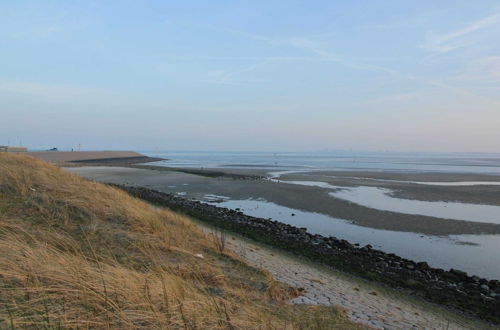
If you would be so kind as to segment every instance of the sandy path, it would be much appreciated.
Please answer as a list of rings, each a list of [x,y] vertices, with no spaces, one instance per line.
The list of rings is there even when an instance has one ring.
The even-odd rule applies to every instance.
[[[251,265],[268,270],[276,280],[283,282],[295,287],[300,287],[306,290],[305,294],[292,300],[293,303],[332,305],[340,306],[346,310],[349,318],[356,322],[380,329],[476,329],[481,326],[477,324],[471,325],[469,320],[457,320],[459,317],[439,307],[405,297],[395,291],[364,282],[333,271],[321,266],[316,266],[293,256],[287,255],[273,249],[261,246],[242,239],[232,237],[228,242],[229,248],[243,258]]]

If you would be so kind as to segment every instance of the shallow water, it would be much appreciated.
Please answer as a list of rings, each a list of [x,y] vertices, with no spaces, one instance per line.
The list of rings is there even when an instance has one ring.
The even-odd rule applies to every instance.
[[[420,182],[416,181],[414,182],[410,182],[413,183],[427,185],[449,186],[468,186],[487,185],[500,185],[500,181],[468,181],[448,182]]]
[[[475,204],[452,202],[436,202],[405,199],[389,196],[393,191],[385,188],[361,186],[357,187],[345,187],[335,186],[324,182],[314,181],[279,181],[285,183],[318,187],[335,190],[328,194],[334,197],[352,202],[356,204],[376,209],[407,214],[412,214],[429,216],[448,219],[500,224],[500,206]]]
[[[302,185],[316,187],[325,188],[329,189],[336,190],[343,187],[335,186],[325,182],[315,181],[286,181],[272,180],[275,182],[279,182],[283,183],[292,184]]]
[[[351,177],[341,176],[340,178],[344,179],[345,178],[361,180],[367,180],[387,182],[403,183],[407,183],[425,185],[448,186],[470,186],[491,185],[500,185],[500,181],[448,181],[444,182],[432,181],[415,181],[397,180],[383,179],[363,177]],[[333,177],[338,177],[336,176],[330,176]],[[286,172],[282,174],[287,174]]]
[[[299,227],[306,227],[309,233],[333,236],[363,245],[369,244],[378,249],[417,261],[425,261],[434,267],[446,269],[453,268],[460,269],[476,275],[492,279],[500,279],[500,264],[498,260],[498,252],[500,248],[500,235],[455,235],[448,237],[429,236],[403,232],[374,229],[355,225],[348,221],[327,216],[322,214],[307,212],[286,207],[262,200],[230,200],[213,205],[234,209],[238,208],[245,214],[262,218],[268,218]]]
[[[203,199],[206,201],[214,202],[213,201],[229,200],[230,198],[225,196],[213,194],[205,194]]]
[[[383,210],[408,214],[415,214],[442,218],[467,221],[500,224],[500,206],[475,204],[452,202],[437,202],[413,200],[398,198],[393,197],[389,195],[393,190],[375,187],[358,186],[360,187],[346,188],[329,193],[331,196],[358,204],[367,207]]]
[[[277,170],[320,170],[351,169],[385,171],[428,171],[451,172],[484,173],[500,174],[500,154],[480,154],[476,153],[468,154],[442,153],[407,153],[332,151],[318,152],[218,152],[196,151],[140,151],[148,156],[165,158],[169,160],[159,162],[155,165],[177,167],[206,168],[221,167],[267,169],[273,168]]]

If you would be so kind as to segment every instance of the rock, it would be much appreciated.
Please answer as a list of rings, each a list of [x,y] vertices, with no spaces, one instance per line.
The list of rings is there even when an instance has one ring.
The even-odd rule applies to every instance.
[[[466,272],[454,269],[450,269],[450,273],[452,273],[460,277],[461,277],[465,278],[469,276],[468,275]]]
[[[495,299],[500,300],[500,294],[498,293],[490,293],[489,296]]]
[[[428,270],[430,268],[428,264],[426,263],[428,262],[418,262],[417,264],[417,268],[423,270]]]
[[[412,293],[439,303],[445,301],[453,307],[466,311],[473,312],[480,316],[489,316],[498,320],[498,309],[500,305],[500,281],[482,279],[476,276],[469,277],[467,273],[455,269],[445,270],[431,267],[425,262],[415,262],[393,254],[374,249],[369,244],[359,249],[359,244],[352,244],[345,240],[332,237],[325,237],[308,233],[306,228],[299,228],[270,219],[258,218],[246,215],[238,209],[232,210],[140,187],[120,187],[138,197],[155,204],[165,206],[175,210],[180,210],[189,215],[211,224],[236,232],[253,239],[260,240],[308,257],[312,259],[335,267],[347,269],[351,272],[371,280],[382,281],[397,289],[408,290]],[[308,297],[295,298],[304,302],[311,303]]]
[[[448,272],[447,273],[446,271],[441,274],[441,277],[447,280],[448,281],[453,281],[457,282],[460,281],[461,277],[455,273],[450,271]]]
[[[489,286],[484,284],[483,284],[479,286],[480,290],[484,292],[489,292],[490,290]]]

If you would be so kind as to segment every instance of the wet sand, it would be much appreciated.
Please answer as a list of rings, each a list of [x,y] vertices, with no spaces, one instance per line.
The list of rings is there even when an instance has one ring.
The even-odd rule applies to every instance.
[[[496,185],[476,185],[452,186],[420,184],[411,182],[462,182],[479,181],[500,183],[500,176],[493,175],[469,174],[427,173],[401,173],[393,172],[389,173],[365,172],[345,172],[325,171],[323,172],[314,172],[290,174],[285,174],[280,177],[281,180],[297,181],[317,181],[329,183],[333,185],[350,187],[355,186],[371,186],[391,189],[395,191],[391,195],[398,198],[412,199],[426,201],[459,202],[466,203],[496,205],[500,205],[500,186]],[[407,182],[397,182],[399,181],[409,181]]]
[[[330,190],[318,187],[296,185],[262,179],[255,179],[254,175],[263,175],[269,170],[241,169],[223,170],[231,174],[249,175],[247,180],[235,177],[200,175],[170,170],[160,170],[112,167],[79,167],[70,170],[90,179],[112,183],[142,186],[169,193],[181,193],[189,198],[204,199],[205,195],[210,194],[225,196],[234,199],[262,198],[270,202],[304,211],[321,213],[337,218],[349,220],[358,225],[373,228],[436,235],[473,234],[500,234],[500,225],[496,224],[444,219],[433,217],[398,213],[374,209],[355,204],[345,200],[328,196]],[[394,180],[407,180],[430,181],[431,176],[434,181],[500,181],[499,176],[447,174],[442,175],[422,173],[422,175],[393,173],[397,176],[391,176],[387,173],[359,172],[340,172],[335,171],[283,175],[282,179],[329,182],[341,186],[357,186],[363,182],[353,177],[388,178]],[[494,196],[499,196],[500,186],[490,186],[452,187],[432,186],[414,187],[419,185],[408,183],[377,181],[361,179],[367,181],[364,185],[369,184],[399,190],[395,193],[420,199],[429,193],[431,200],[443,200],[443,191],[447,191],[446,198],[467,202],[474,202],[474,200],[489,201],[495,205],[499,205]]]

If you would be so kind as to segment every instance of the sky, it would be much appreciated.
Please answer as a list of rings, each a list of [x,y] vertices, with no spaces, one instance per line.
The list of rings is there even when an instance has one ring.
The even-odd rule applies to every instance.
[[[342,1],[279,1],[126,1],[28,1],[0,1],[0,144],[24,145],[31,149],[74,148],[81,144],[81,149],[294,151],[339,150],[462,152],[500,152],[500,2],[481,0],[399,1],[372,0]]]

